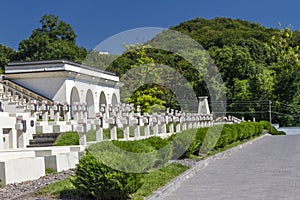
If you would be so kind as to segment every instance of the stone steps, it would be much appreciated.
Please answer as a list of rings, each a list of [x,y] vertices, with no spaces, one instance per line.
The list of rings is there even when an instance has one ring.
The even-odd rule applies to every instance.
[[[33,135],[33,139],[29,141],[30,144],[26,147],[40,147],[53,146],[53,145],[57,138],[60,134],[61,133],[45,133],[43,134],[35,134]]]

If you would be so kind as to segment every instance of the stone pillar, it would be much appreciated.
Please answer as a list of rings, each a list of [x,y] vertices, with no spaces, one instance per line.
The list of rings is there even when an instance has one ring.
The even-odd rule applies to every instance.
[[[173,134],[174,132],[174,116],[172,115],[170,116],[168,116],[169,131],[169,133]]]
[[[181,116],[176,116],[174,120],[175,120],[176,128],[176,133],[182,132],[181,131]]]
[[[145,136],[146,138],[150,137],[151,133],[150,135],[150,125],[151,121],[150,123],[150,118],[149,114],[145,113],[143,117],[144,130]]]
[[[188,126],[187,124],[188,127],[186,128],[191,129],[193,128],[193,122],[191,114],[188,114],[187,118],[187,122]]]
[[[168,133],[167,132],[166,126],[168,119],[168,118],[165,114],[161,114],[159,121],[160,121],[160,132],[164,134]]]
[[[135,113],[134,120],[133,118],[132,123],[134,127],[134,136],[136,140],[140,139],[140,117],[139,113]]]
[[[96,118],[94,123],[96,127],[96,141],[103,141],[103,117],[101,113],[96,113]]]
[[[58,101],[55,101],[53,107],[52,105],[52,109],[54,113],[54,120],[55,122],[59,122],[60,116],[60,106]]]
[[[152,118],[153,132],[154,136],[157,136],[159,133],[159,121],[157,113],[153,113]]]
[[[79,144],[82,145],[86,146],[87,143],[86,138],[86,131],[87,133],[86,127],[86,123],[84,122],[79,122],[77,127],[77,131],[79,135]]]
[[[130,131],[129,127],[130,125],[130,121],[129,114],[125,112],[123,112],[123,115],[121,121],[123,129],[124,139],[129,140],[130,136]]]
[[[23,116],[17,116],[16,118],[16,122],[15,127],[17,134],[17,148],[26,148],[26,146],[25,142],[26,142],[24,137],[24,133],[25,133],[27,128],[26,126],[26,122],[27,121],[23,120]]]
[[[111,118],[108,118],[108,122],[110,131],[110,139],[113,140],[117,140],[117,125],[116,116],[112,116]]]
[[[84,103],[81,105],[82,119],[86,121],[87,121],[88,116],[87,111],[87,107],[86,103]]]
[[[113,112],[113,108],[111,104],[108,104],[108,110],[109,116],[108,114],[109,118],[110,118],[116,114],[114,113]]]
[[[31,117],[35,118],[36,120],[37,118],[37,114],[38,108],[37,101],[36,100],[32,100],[31,99],[29,108],[31,115]]]
[[[201,97],[197,98],[199,99],[198,106],[198,114],[210,114],[210,111],[208,103],[208,97],[206,96]]]
[[[105,104],[101,104],[100,107],[100,112],[102,116],[103,120],[102,128],[103,127],[104,128],[108,127],[104,125],[107,125],[103,123],[105,123],[107,118],[106,111],[107,109]]]
[[[204,121],[205,119],[203,115],[201,113],[200,118],[200,127],[203,128],[204,128]]]
[[[48,106],[47,101],[42,101],[42,104],[39,109],[42,113],[42,121],[47,122],[48,122]]]
[[[197,129],[198,128],[198,124],[199,120],[197,114],[194,114],[193,119],[193,128]]]
[[[187,117],[185,113],[183,113],[181,117],[182,123],[182,131],[188,130],[187,129]]]
[[[73,117],[75,121],[79,121],[79,104],[78,106],[79,103],[78,102],[74,102],[72,112],[73,110]]]
[[[63,108],[64,115],[64,119],[66,122],[70,121],[70,108],[68,104],[66,103],[68,102],[65,102]]]

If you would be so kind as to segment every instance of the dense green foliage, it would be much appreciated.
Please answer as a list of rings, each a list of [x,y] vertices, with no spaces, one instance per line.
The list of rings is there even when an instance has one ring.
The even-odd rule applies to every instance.
[[[263,127],[263,129],[267,130],[270,134],[275,135],[284,135],[287,134],[283,131],[279,131],[273,126],[268,122],[266,121],[261,121],[260,123]]]
[[[14,56],[16,52],[12,49],[8,47],[6,47],[0,44],[0,73],[1,75],[4,71],[4,68],[7,64]]]
[[[40,21],[41,27],[34,30],[29,38],[20,42],[16,58],[18,60],[30,61],[37,60],[63,59],[65,59],[81,63],[87,55],[86,49],[78,47],[76,44],[76,38],[77,36],[74,31],[70,25],[58,19],[58,17],[53,15],[44,15]]]
[[[119,199],[128,199],[128,195],[136,191],[142,184],[142,174],[133,173],[129,173],[118,171],[107,166],[98,161],[96,158],[89,153],[87,153],[80,161],[77,166],[76,175],[74,182],[73,182],[81,198],[106,199],[116,200]]]
[[[135,191],[142,186],[143,177],[147,171],[166,163],[171,157],[175,158],[179,157],[178,152],[184,153],[181,158],[197,156],[208,153],[215,150],[223,149],[238,141],[245,141],[263,134],[263,129],[267,129],[272,134],[277,134],[267,122],[244,122],[244,123],[228,125],[219,125],[209,128],[190,129],[174,135],[167,139],[162,139],[158,137],[154,137],[137,141],[116,141],[102,142],[92,145],[87,149],[87,153],[79,163],[74,183],[80,194],[86,197],[112,199],[117,198],[122,199]],[[130,172],[142,172],[140,173],[128,173]],[[114,196],[118,194],[122,196]]]
[[[76,46],[76,40],[77,36],[74,31],[70,24],[67,23],[58,19],[58,17],[53,15],[43,15],[40,21],[41,27],[34,30],[28,39],[22,40],[19,44],[18,50],[16,51],[8,47],[6,47],[0,44],[0,61],[1,73],[5,65],[10,61],[26,61],[43,60],[64,59],[80,63],[86,58],[87,52],[85,48]]]
[[[212,95],[207,88],[211,87],[216,92],[214,100],[219,101],[220,96],[226,92],[228,114],[249,119],[254,117],[258,120],[269,120],[269,100],[272,100],[272,122],[285,126],[299,125],[300,103],[300,32],[296,30],[272,28],[268,28],[252,22],[219,17],[211,20],[197,18],[181,23],[170,28],[187,35],[199,43],[206,51],[197,51],[192,54],[193,59],[200,61],[200,66],[194,66],[182,57],[171,52],[150,48],[156,44],[164,45],[173,44],[178,47],[190,48],[188,43],[184,40],[179,40],[160,34],[150,41],[144,46],[138,49],[134,46],[126,46],[126,51],[122,56],[110,55],[102,55],[97,52],[91,51],[85,60],[86,64],[111,71],[116,72],[125,84],[124,89],[121,93],[122,100],[131,103],[140,104],[143,112],[154,112],[162,110],[167,107],[184,110],[189,106],[190,102],[185,105],[179,105],[178,100],[172,90],[164,86],[167,77],[173,77],[171,84],[174,88],[182,87],[182,82],[177,77],[175,73],[166,73],[157,67],[157,63],[171,67],[178,73],[184,76],[196,94],[196,96]],[[34,30],[29,38],[21,41],[17,52],[5,46],[0,45],[0,68],[12,60],[68,59],[77,62],[82,62],[87,54],[86,50],[76,45],[76,34],[70,25],[60,20],[55,15],[45,15],[40,19],[41,27]],[[222,76],[226,89],[207,85],[203,77],[215,63]],[[218,106],[218,102],[209,102],[214,106]],[[216,77],[209,77],[213,82]],[[184,90],[181,95],[185,97]],[[208,52],[210,58],[206,57]]]
[[[218,95],[214,99],[218,101],[218,96],[226,92],[228,113],[235,116],[250,119],[254,117],[258,120],[268,120],[269,116],[269,100],[271,100],[273,113],[272,117],[273,123],[277,123],[282,126],[299,125],[300,103],[300,83],[299,79],[300,69],[299,49],[300,41],[300,32],[291,30],[287,28],[283,29],[267,28],[256,23],[240,20],[236,20],[225,18],[217,18],[210,20],[197,18],[170,28],[172,29],[181,32],[189,36],[203,46],[213,61],[212,63],[204,52],[195,52],[194,58],[201,60],[201,66],[197,66],[193,67],[188,61],[177,55],[172,53],[157,49],[152,49],[151,45],[158,44],[171,43],[188,49],[188,44],[163,35],[163,33],[147,43],[144,47],[138,50],[129,49],[121,56],[112,62],[108,69],[115,72],[121,77],[131,70],[142,64],[150,64],[150,66],[143,68],[145,72],[154,73],[156,64],[163,64],[171,67],[184,76],[193,88],[197,96],[211,95],[208,90],[208,86],[203,78],[203,74],[208,73],[204,70],[210,68],[215,64],[221,74],[227,90],[223,91],[218,88],[213,88]],[[148,112],[150,107],[157,103],[157,99],[162,100],[161,105],[177,109],[186,109],[179,106],[173,93],[160,85],[161,81],[157,78],[157,85],[148,85],[140,88],[136,88],[136,93],[133,93],[133,102],[148,108],[142,111]],[[143,70],[131,77],[142,77],[140,81],[144,82]],[[171,83],[176,87],[179,87],[180,81],[175,80]],[[156,93],[148,92],[149,87],[156,89]],[[211,102],[212,106],[217,106],[218,102]],[[213,80],[215,77],[208,77]]]
[[[272,100],[273,118],[273,122],[283,125],[299,125],[300,104],[299,97],[300,84],[299,79],[300,66],[299,59],[299,31],[292,31],[287,28],[282,30],[266,28],[258,24],[240,20],[236,20],[225,18],[217,18],[210,20],[197,18],[172,27],[172,29],[185,33],[197,41],[207,50],[221,73],[227,89],[226,93],[228,104],[228,111],[237,116],[244,116],[249,119],[255,117],[261,120],[268,120],[268,100]]]
[[[202,154],[206,154],[213,150],[223,148],[237,141],[242,141],[254,137],[261,135],[263,132],[263,125],[259,123],[251,122],[246,122],[244,123],[236,124],[228,125],[230,124],[221,125],[217,125],[213,127],[209,128],[200,128],[196,130],[195,129],[191,129],[184,131],[177,136],[176,135],[176,140],[174,140],[175,136],[168,138],[172,141],[173,147],[173,156],[177,154],[177,150],[178,151],[182,152],[182,148],[190,141],[190,137],[194,137],[191,144],[188,147],[185,152],[181,157],[182,158],[189,157],[193,155],[198,156]]]
[[[174,178],[179,175],[186,171],[189,167],[178,164],[173,163],[166,166],[162,168],[153,170],[146,174],[144,174],[141,181],[143,184],[137,191],[130,195],[130,199],[136,200],[140,200],[145,198],[150,195],[160,187],[164,186],[166,184]],[[86,193],[81,197],[74,184],[75,177],[71,176],[66,179],[61,181],[56,182],[40,189],[34,194],[40,198],[49,198],[49,197],[57,199],[94,199]],[[87,197],[88,198],[84,198],[84,196]]]
[[[68,132],[60,134],[56,141],[55,140],[54,146],[64,146],[75,145],[79,145],[79,136],[77,132]]]

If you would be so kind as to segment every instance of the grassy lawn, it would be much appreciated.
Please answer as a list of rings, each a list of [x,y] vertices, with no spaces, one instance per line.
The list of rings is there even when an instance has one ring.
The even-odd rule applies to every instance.
[[[76,189],[73,185],[72,183],[72,179],[75,177],[70,176],[66,179],[61,181],[56,182],[45,187],[44,187],[35,193],[35,196],[39,197],[52,198],[64,198],[75,199],[76,197]]]
[[[189,167],[178,164],[170,164],[160,169],[153,170],[144,176],[144,182],[143,186],[136,191],[132,196],[131,199],[137,200],[141,200],[150,195],[160,187],[164,186],[168,182],[188,169]],[[76,189],[73,185],[71,180],[75,177],[68,177],[67,179],[54,183],[43,188],[36,192],[34,196],[41,197],[47,197],[60,199],[64,198],[71,199],[76,199]]]

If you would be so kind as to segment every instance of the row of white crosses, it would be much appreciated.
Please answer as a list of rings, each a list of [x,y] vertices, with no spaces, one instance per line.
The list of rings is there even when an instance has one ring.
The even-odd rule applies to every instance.
[[[31,100],[29,106],[27,106],[26,110],[31,112],[31,116],[37,118],[40,113],[42,116],[42,121],[43,121],[47,122],[49,118],[49,113],[53,113],[54,120],[55,122],[60,120],[60,115],[62,110],[63,111],[64,121],[71,121],[70,106],[66,103],[65,102],[62,106],[59,101],[55,101],[53,105],[49,106],[47,101],[43,101],[39,103],[35,100]],[[75,121],[87,121],[87,110],[86,105],[85,103],[81,104],[77,102],[74,102],[72,109],[73,113],[73,117]]]
[[[110,140],[114,140],[121,139],[129,140],[131,139],[135,140],[147,138],[151,136],[158,136],[165,137],[176,132],[180,132],[188,129],[212,126],[213,124],[213,120],[212,115],[206,114],[202,115],[190,113],[186,113],[179,111],[171,109],[167,109],[165,113],[157,114],[159,113],[154,113],[150,115],[146,113],[141,116],[141,111],[140,106],[136,106],[136,112],[134,112],[134,104],[124,104],[112,106],[110,104],[107,109],[105,105],[101,105],[100,109],[100,113],[96,113],[96,119],[93,123],[96,127],[96,141],[103,141],[103,126],[105,122],[109,125],[110,133]],[[123,128],[123,138],[117,138],[117,128]],[[130,134],[129,127],[133,126],[134,132],[134,136],[130,138]],[[86,141],[84,133],[79,134],[84,138],[80,140],[85,142],[80,144],[85,144]],[[142,126],[144,129],[144,134],[142,137],[140,131]],[[84,131],[84,128],[79,128],[77,132]],[[169,125],[169,130],[167,133],[167,125]],[[108,111],[108,116],[107,118],[106,111]]]

